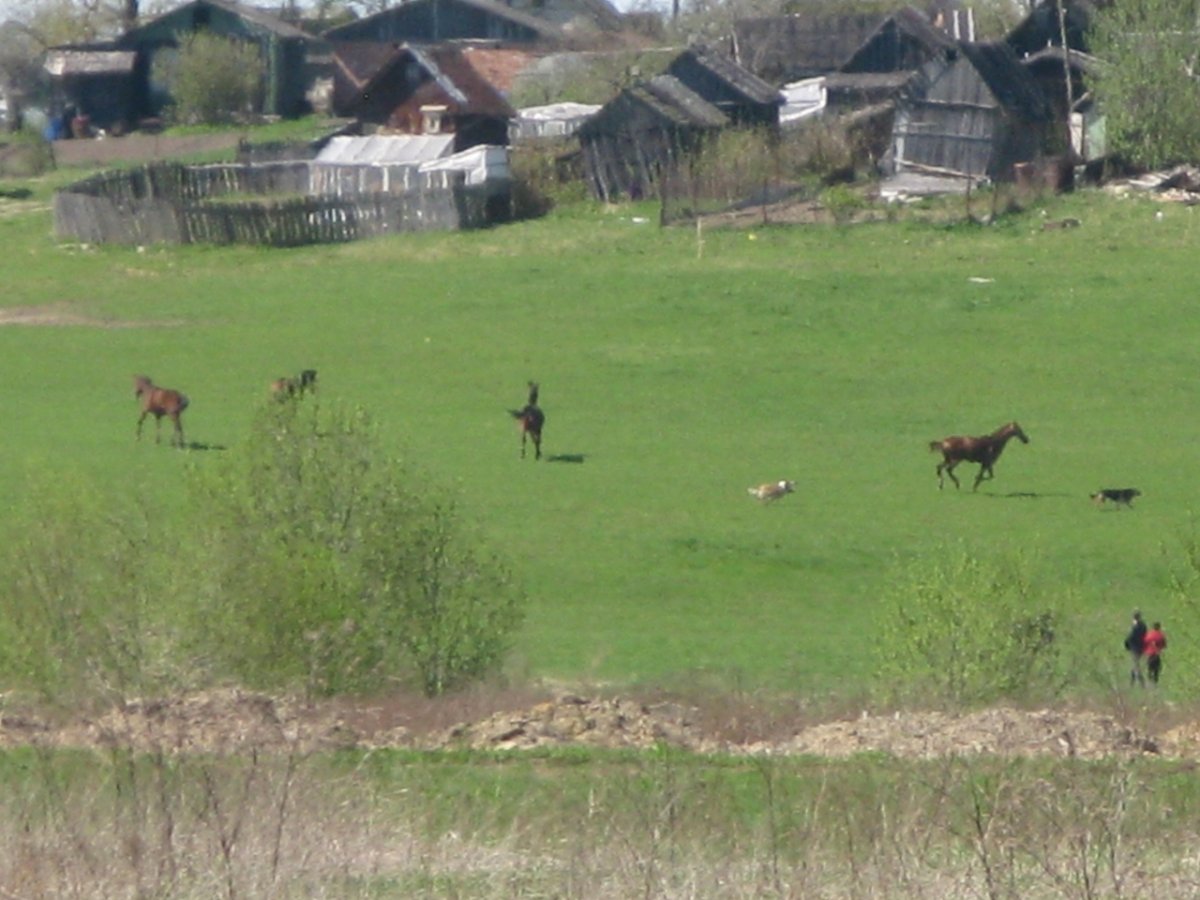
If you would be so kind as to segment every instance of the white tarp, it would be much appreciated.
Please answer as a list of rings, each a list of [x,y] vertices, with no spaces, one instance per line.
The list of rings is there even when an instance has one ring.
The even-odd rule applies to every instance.
[[[521,108],[510,126],[510,139],[545,137],[562,137],[572,135],[585,122],[601,109],[600,105],[586,104],[570,102],[563,102],[544,106]]]
[[[467,185],[480,185],[506,181],[510,178],[508,151],[505,147],[494,145],[480,145],[445,158],[424,163],[418,168],[421,173],[434,171],[457,170],[467,172]]]
[[[780,124],[785,125],[797,122],[805,118],[818,114],[826,108],[827,100],[826,79],[822,76],[784,85],[781,91],[786,101],[780,112]]]

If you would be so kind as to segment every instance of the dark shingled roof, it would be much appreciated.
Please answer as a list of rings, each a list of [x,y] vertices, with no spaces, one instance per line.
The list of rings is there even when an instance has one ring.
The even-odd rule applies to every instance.
[[[130,38],[143,30],[151,28],[157,23],[177,16],[183,11],[193,7],[208,6],[222,9],[263,31],[267,31],[280,37],[312,39],[312,35],[259,8],[228,0],[193,0],[193,2],[178,6],[140,25],[124,35],[119,42],[124,46],[129,46]]]
[[[659,75],[646,82],[635,85],[627,90],[631,96],[653,108],[662,116],[679,125],[707,128],[720,128],[729,125],[729,119],[717,108],[699,96],[674,77],[669,75]]]
[[[1021,64],[1012,48],[1006,43],[964,43],[960,44],[960,51],[979,73],[990,91],[1003,105],[1021,113],[1026,119],[1033,121],[1046,121],[1052,117],[1051,107],[1040,87],[1027,70]]]
[[[735,58],[739,64],[766,79],[774,81],[787,81],[826,73],[840,69],[887,18],[879,13],[838,14],[803,13],[785,16],[739,19],[734,22]]]
[[[548,20],[516,10],[497,0],[456,0],[454,1],[522,26],[538,34],[542,39],[556,39],[564,37],[561,28]],[[377,13],[325,31],[322,36],[330,40],[344,40],[343,34],[360,32],[364,24],[388,17],[398,11],[423,3],[435,3],[439,0],[406,0],[403,3],[386,8]]]
[[[782,96],[776,88],[730,58],[707,47],[697,46],[685,50],[678,59],[689,55],[699,65],[707,70],[751,101],[764,104],[782,104],[783,100]],[[669,74],[672,67],[668,67]]]

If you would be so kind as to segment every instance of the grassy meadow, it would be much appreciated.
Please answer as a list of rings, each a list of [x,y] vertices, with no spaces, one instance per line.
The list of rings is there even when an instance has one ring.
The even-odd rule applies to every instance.
[[[86,247],[56,244],[45,208],[0,214],[0,308],[40,308],[65,324],[0,327],[0,399],[6,431],[2,508],[18,507],[30,478],[85,477],[119,493],[147,484],[171,511],[183,466],[213,458],[241,438],[275,377],[319,369],[322,397],[369,407],[388,443],[414,460],[431,483],[454,485],[470,521],[515,570],[531,600],[511,667],[518,676],[559,681],[724,686],[855,693],[867,686],[879,614],[900,566],[967,548],[978,555],[1020,555],[1032,569],[1037,603],[1064,611],[1061,637],[1083,679],[1103,688],[1125,677],[1120,641],[1134,605],[1167,624],[1172,673],[1195,668],[1184,601],[1171,586],[1183,570],[1200,492],[1195,451],[1200,326],[1194,289],[1200,213],[1138,199],[1116,200],[1093,193],[1046,201],[1050,217],[1077,216],[1081,228],[1042,232],[1039,206],[990,226],[934,223],[911,211],[874,224],[721,230],[657,229],[653,207],[571,207],[543,219],[474,233],[410,235],[356,244],[283,250],[191,247]],[[929,441],[952,433],[984,433],[1015,418],[1032,440],[1009,445],[992,480],[972,494],[973,465],[959,467],[964,489],[938,491]],[[133,438],[137,410],[129,377],[136,372],[189,394],[186,454]],[[518,458],[518,435],[506,410],[524,404],[526,380],[538,379],[547,419],[543,462]],[[1127,486],[1145,493],[1132,510],[1094,507],[1087,496],[1098,488]],[[746,495],[749,484],[795,478],[797,493],[765,508]]]

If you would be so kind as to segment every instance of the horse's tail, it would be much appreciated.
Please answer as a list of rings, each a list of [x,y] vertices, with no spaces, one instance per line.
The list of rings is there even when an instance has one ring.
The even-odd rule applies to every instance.
[[[516,410],[510,409],[509,412],[511,416],[515,419],[523,419],[526,415],[527,409]]]
[[[190,401],[188,397],[182,393],[178,393],[179,402],[178,411],[182,412],[188,408]]]

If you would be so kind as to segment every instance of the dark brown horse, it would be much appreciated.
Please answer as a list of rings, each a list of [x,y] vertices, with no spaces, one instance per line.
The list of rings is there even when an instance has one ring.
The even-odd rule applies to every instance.
[[[510,414],[517,420],[521,435],[521,458],[525,458],[526,450],[526,440],[531,440],[535,448],[535,459],[541,459],[541,445],[542,431],[545,419],[544,412],[538,407],[538,397],[539,387],[537,383],[529,381],[529,392],[527,404],[521,410],[510,410]]]
[[[933,441],[929,445],[931,451],[942,452],[943,460],[937,467],[940,490],[944,485],[943,473],[949,476],[957,488],[961,485],[952,470],[963,461],[980,464],[980,468],[974,483],[974,491],[984,479],[994,477],[993,467],[1011,437],[1016,437],[1023,443],[1029,443],[1029,439],[1016,421],[1008,423],[989,435],[973,437],[969,436],[952,436]]]
[[[135,396],[139,398],[141,413],[137,422],[136,439],[140,440],[144,421],[148,415],[154,415],[156,422],[156,444],[161,441],[161,419],[166,415],[172,422],[175,428],[172,443],[180,447],[184,446],[184,435],[180,417],[189,404],[188,398],[178,391],[155,386],[149,377],[137,374],[134,379]]]
[[[270,389],[273,396],[280,400],[303,395],[310,392],[316,392],[317,386],[317,370],[307,369],[294,378],[287,377],[277,379],[271,383]]]

